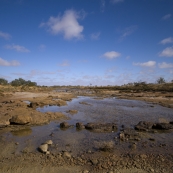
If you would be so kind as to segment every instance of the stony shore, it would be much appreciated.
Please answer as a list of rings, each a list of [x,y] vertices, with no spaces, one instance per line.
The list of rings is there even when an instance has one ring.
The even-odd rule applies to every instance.
[[[49,146],[49,152],[47,154],[31,149],[34,146],[30,145],[22,151],[18,151],[18,145],[13,138],[8,138],[8,140],[2,135],[12,130],[13,132],[29,128],[35,126],[46,124],[52,121],[65,121],[69,118],[61,112],[49,112],[43,113],[36,110],[37,107],[41,107],[47,105],[53,105],[62,106],[67,104],[67,102],[79,95],[85,95],[95,97],[98,99],[109,97],[115,97],[129,99],[141,100],[154,103],[155,104],[159,104],[166,107],[173,108],[173,93],[163,93],[159,92],[153,93],[149,92],[145,93],[126,93],[115,91],[103,91],[100,93],[80,91],[69,91],[66,92],[45,91],[43,92],[38,91],[30,92],[11,92],[5,91],[0,98],[0,149],[1,147],[0,162],[1,172],[12,172],[16,173],[21,172],[50,172],[52,173],[57,172],[68,173],[75,172],[85,173],[89,172],[112,173],[116,172],[117,173],[168,173],[173,172],[173,153],[168,151],[163,152],[164,146],[161,146],[162,152],[160,153],[153,153],[149,152],[141,153],[134,152],[137,143],[135,138],[131,145],[131,149],[127,152],[120,153],[116,152],[110,143],[108,145],[108,149],[105,150],[101,148],[95,151],[79,151],[78,154],[73,154],[73,151],[60,151],[56,149],[58,144],[53,141],[53,144]],[[124,130],[116,140],[126,142],[126,136],[122,136],[128,132]],[[99,126],[91,124],[87,126],[80,126],[82,127],[91,129]],[[70,110],[66,113],[75,114],[79,111],[77,110]],[[103,129],[109,129],[110,133],[114,129],[110,129],[102,125]],[[89,104],[82,102],[83,105],[90,106]],[[149,130],[147,125],[145,128]]]

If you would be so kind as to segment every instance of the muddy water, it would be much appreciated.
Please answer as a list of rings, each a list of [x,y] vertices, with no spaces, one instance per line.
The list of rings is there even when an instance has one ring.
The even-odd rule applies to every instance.
[[[26,151],[36,151],[36,148],[42,143],[51,138],[54,143],[50,150],[55,153],[64,150],[71,152],[75,155],[85,152],[92,152],[98,150],[99,147],[104,141],[107,142],[113,141],[115,148],[114,152],[119,153],[125,152],[142,153],[146,152],[147,153],[153,152],[154,153],[170,153],[173,149],[173,132],[170,131],[168,132],[161,131],[156,133],[140,133],[142,137],[142,141],[135,141],[137,148],[133,151],[130,146],[135,142],[133,141],[120,142],[118,138],[118,134],[121,129],[122,125],[133,128],[139,121],[164,122],[168,122],[173,120],[173,113],[172,109],[163,107],[158,105],[141,101],[130,100],[111,98],[106,98],[101,100],[88,97],[78,97],[69,102],[67,106],[47,106],[37,109],[38,111],[45,112],[62,112],[70,118],[66,121],[73,126],[65,130],[61,130],[59,126],[60,122],[56,121],[50,123],[50,124],[42,126],[31,127],[24,130],[12,132],[5,134],[6,138],[14,141],[20,144],[18,146],[17,152]],[[118,127],[117,131],[110,133],[94,133],[84,129],[79,131],[75,127],[76,122],[81,122],[85,124],[91,122],[97,122],[101,123],[112,122],[116,123]],[[72,115],[65,112],[72,109],[78,110],[78,114]],[[152,138],[153,140],[148,140]]]

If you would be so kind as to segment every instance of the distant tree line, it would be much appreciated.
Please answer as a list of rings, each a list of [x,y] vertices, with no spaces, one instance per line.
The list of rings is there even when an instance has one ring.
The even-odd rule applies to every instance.
[[[9,83],[8,82],[6,79],[2,78],[0,78],[0,85],[8,85],[9,84],[13,86],[24,86],[22,85],[29,86],[37,86],[37,83],[35,82],[33,82],[29,80],[27,81],[21,78],[17,79],[14,80]]]

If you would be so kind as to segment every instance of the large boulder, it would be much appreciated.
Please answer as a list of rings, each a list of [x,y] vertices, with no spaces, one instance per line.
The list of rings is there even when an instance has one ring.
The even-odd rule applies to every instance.
[[[80,130],[83,129],[85,129],[85,125],[84,127],[83,123],[79,122],[76,123],[76,128]]]
[[[61,123],[60,124],[60,128],[65,129],[70,127],[70,126],[67,122],[63,122]]]
[[[117,128],[116,124],[112,123],[107,123],[103,124],[99,123],[89,123],[85,125],[85,128],[92,131],[101,132],[110,132],[118,130],[117,129]]]
[[[120,140],[124,141],[127,140],[132,140],[139,141],[140,139],[140,134],[133,129],[129,128],[126,128],[122,130],[119,135]]]
[[[173,129],[173,124],[165,123],[157,123],[152,127],[155,129],[164,130],[168,130]]]
[[[14,115],[16,116],[12,116],[12,118],[10,120],[10,124],[23,125],[30,123],[32,121],[32,117],[28,115]]]
[[[34,108],[36,108],[39,104],[36,102],[31,102],[29,106],[29,107]]]
[[[145,131],[151,130],[154,124],[155,123],[143,121],[140,121],[135,127],[136,130]]]

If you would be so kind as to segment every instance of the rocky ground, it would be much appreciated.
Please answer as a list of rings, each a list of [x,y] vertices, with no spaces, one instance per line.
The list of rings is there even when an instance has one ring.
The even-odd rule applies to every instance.
[[[4,91],[0,98],[0,147],[1,151],[0,158],[0,172],[7,173],[13,172],[15,173],[22,172],[26,173],[29,172],[33,173],[38,172],[50,172],[52,173],[57,172],[68,173],[75,172],[85,173],[89,172],[112,173],[169,173],[173,172],[173,151],[164,151],[164,146],[159,146],[162,148],[162,152],[151,152],[151,146],[149,152],[137,152],[136,148],[141,138],[141,136],[137,133],[142,131],[149,132],[153,132],[158,129],[167,130],[172,130],[173,128],[172,121],[155,124],[155,122],[140,122],[136,124],[135,129],[130,129],[122,128],[122,130],[116,138],[116,141],[126,143],[132,140],[128,150],[121,153],[116,150],[116,145],[111,141],[109,142],[96,144],[98,150],[92,151],[88,150],[84,151],[80,151],[76,154],[73,154],[73,151],[59,150],[57,144],[52,139],[52,142],[43,141],[42,149],[37,148],[33,150],[33,147],[29,140],[25,142],[29,145],[21,151],[18,150],[18,143],[12,138],[4,136],[5,133],[11,131],[14,133],[22,129],[26,134],[31,127],[48,123],[55,120],[57,121],[61,120],[65,121],[69,118],[60,112],[55,113],[49,112],[44,113],[36,111],[36,107],[41,107],[47,105],[55,105],[62,106],[67,104],[67,102],[78,95],[84,95],[95,96],[98,100],[107,97],[117,97],[121,98],[142,100],[151,102],[171,108],[173,107],[173,93],[153,93],[149,92],[145,93],[124,93],[117,91],[104,91],[97,93],[93,91],[89,92],[81,91],[69,91],[66,92],[43,91],[25,92]],[[116,129],[116,124],[105,124],[104,122],[101,124],[76,124],[76,128],[90,130],[101,133],[106,132],[110,133]],[[66,112],[72,115],[76,114],[79,110],[70,110]],[[68,124],[61,124],[62,128],[69,128]],[[90,104],[85,102],[79,103],[90,107]],[[154,140],[152,137],[150,141]]]

